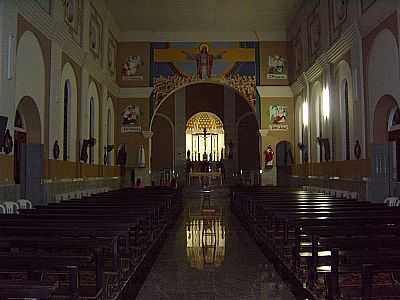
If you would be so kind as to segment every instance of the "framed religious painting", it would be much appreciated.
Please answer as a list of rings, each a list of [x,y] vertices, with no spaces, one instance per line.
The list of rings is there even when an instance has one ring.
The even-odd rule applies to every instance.
[[[36,0],[36,1],[42,9],[46,11],[46,13],[51,14],[52,5],[51,0]]]
[[[67,25],[69,29],[69,31],[73,39],[79,44],[81,44],[81,39],[82,25],[81,27],[82,21],[82,0],[65,0],[63,1],[64,7],[64,21]]]
[[[321,47],[321,23],[319,9],[320,11],[320,5],[318,4],[314,9],[309,19],[308,26],[309,45],[311,58],[315,58],[318,54]]]
[[[371,7],[376,1],[377,0],[361,0],[361,5],[362,11],[363,13]]]
[[[141,107],[139,105],[135,104],[129,104],[123,108],[123,110],[121,114],[121,123],[120,125],[121,129],[121,133],[125,134],[126,133],[138,133],[142,131],[141,123],[142,111]]]
[[[103,28],[103,24],[102,20],[100,16],[97,12],[95,8],[91,5],[91,10],[89,26],[89,46],[90,50],[93,55],[97,60],[101,60],[102,56],[102,46]]]
[[[297,34],[293,44],[294,48],[295,68],[295,73],[298,74],[301,72],[303,65],[303,45],[301,37],[301,32],[300,30]]]
[[[115,38],[111,32],[109,32],[108,44],[107,53],[107,64],[110,74],[114,76],[116,73],[116,66],[117,46],[117,42]]]
[[[332,3],[332,16],[334,28],[336,29],[339,27],[346,21],[347,17],[349,0],[333,0]]]
[[[269,110],[269,118],[270,122],[269,129],[272,131],[286,131],[289,129],[288,120],[288,109],[286,105],[270,105]]]
[[[288,78],[288,65],[287,58],[278,54],[274,55],[272,55],[268,56],[267,77],[267,79],[282,80],[287,80]]]

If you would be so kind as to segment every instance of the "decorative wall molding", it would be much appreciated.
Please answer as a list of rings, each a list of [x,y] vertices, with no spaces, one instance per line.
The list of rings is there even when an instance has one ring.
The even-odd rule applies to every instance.
[[[288,98],[292,98],[293,96],[293,92],[291,88],[287,86],[257,86],[257,90],[260,97],[263,98],[283,98],[281,97]]]
[[[300,76],[290,86],[292,90],[294,95],[297,95],[306,87],[304,77],[305,76],[309,82],[312,82],[318,78],[323,72],[327,65],[337,63],[340,58],[350,50],[356,38],[357,39],[356,29],[357,24],[353,23],[346,30],[336,42],[326,51],[317,58],[312,66],[307,69],[304,73],[304,76]]]
[[[136,88],[120,88],[119,91],[119,98],[150,98],[151,95],[153,90],[153,87],[140,87]]]
[[[16,4],[18,13],[45,35],[50,40],[60,45],[64,53],[65,53],[82,68],[86,68],[90,75],[98,81],[107,84],[107,88],[114,92],[116,95],[116,84],[109,72],[104,72],[107,68],[97,62],[89,55],[88,51],[81,47],[70,35],[68,26],[65,23],[62,17],[59,21],[54,14],[54,10],[52,15],[47,14],[43,9],[41,9],[35,1],[16,0]],[[119,30],[113,34],[118,34]]]

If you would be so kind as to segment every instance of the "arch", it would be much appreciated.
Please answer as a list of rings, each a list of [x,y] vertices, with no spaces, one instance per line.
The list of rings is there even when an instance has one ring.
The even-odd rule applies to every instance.
[[[104,111],[103,116],[104,116],[103,129],[102,131],[103,135],[102,139],[104,142],[104,147],[108,146],[109,145],[115,145],[115,114],[113,101],[111,97],[108,97],[108,98],[104,107]],[[113,152],[108,152],[108,162],[111,166],[115,164],[115,151]]]
[[[352,72],[350,66],[347,61],[343,60],[338,63],[336,68],[337,80],[336,78],[337,99],[338,103],[335,105],[337,112],[335,122],[341,126],[336,126],[338,129],[335,138],[335,152],[337,160],[349,160],[355,158],[352,150],[351,152],[352,147],[355,143],[354,113],[353,84]]]
[[[229,88],[230,89],[234,90],[235,94],[239,94],[242,98],[246,100],[247,105],[248,105],[250,110],[254,112],[254,108],[251,105],[246,99],[246,97],[242,95],[239,91],[227,84],[222,82],[218,82],[209,80],[201,80],[203,81],[198,81],[187,83],[176,88],[170,92],[158,103],[154,109],[152,116],[150,120],[150,128],[152,128],[152,124],[155,116],[162,105],[170,96],[178,92],[178,91],[186,88],[193,85],[210,84],[216,85]]]
[[[377,105],[383,96],[391,94],[397,105],[399,105],[400,93],[400,85],[398,84],[400,81],[399,58],[399,51],[395,36],[393,34],[390,30],[385,29],[378,34],[375,39],[368,58],[367,74],[368,94],[368,112],[369,120],[374,120],[374,117]],[[371,141],[375,140],[375,124],[370,124],[369,129],[369,138]]]
[[[258,124],[256,118],[254,118],[252,113],[248,114],[244,114],[241,119],[237,126],[238,160],[238,166],[240,170],[247,170],[252,171],[259,170],[260,166],[259,142],[259,131]]]
[[[50,135],[52,136],[53,142],[58,139],[61,150],[61,157],[65,159],[64,150],[64,137],[66,132],[68,137],[67,141],[68,147],[66,148],[67,152],[66,159],[74,162],[77,158],[77,134],[78,112],[78,90],[76,73],[70,63],[66,63],[63,68],[61,76],[60,101],[51,104],[51,109],[53,116],[50,116],[51,120]],[[65,105],[65,89],[68,88],[68,106]],[[57,120],[64,120],[64,122],[60,122]],[[65,118],[67,118],[67,122],[65,122]],[[66,124],[68,128],[64,128]]]
[[[312,86],[311,97],[310,118],[309,122],[310,132],[309,131],[311,142],[310,148],[311,152],[311,162],[320,162],[322,157],[321,149],[320,145],[317,141],[317,137],[318,138],[322,137],[322,132],[323,122],[321,121],[322,117],[322,94],[323,90],[322,85],[320,81],[316,81]]]
[[[163,157],[157,161],[158,155],[151,154],[151,164],[152,168],[160,170],[164,168],[175,170],[175,127],[171,119],[167,116],[161,113],[157,113],[155,116],[155,120],[160,119],[157,121],[162,123],[159,125],[155,122],[153,122],[154,126],[152,129],[153,133],[151,151],[157,151],[159,154],[162,147],[163,151],[163,154],[165,154],[165,158]],[[171,139],[165,134],[163,135],[159,129],[164,128],[163,125],[169,125],[168,128],[172,131],[170,131],[172,139]]]
[[[96,85],[93,81],[89,83],[88,95],[86,105],[85,112],[82,119],[83,129],[83,138],[88,139],[91,137],[95,139],[95,144],[91,149],[87,150],[93,152],[89,155],[92,159],[92,163],[99,164],[99,154],[100,144],[99,146],[100,130],[99,106],[100,100],[98,90]]]
[[[34,107],[38,114],[38,120],[41,123],[37,125],[41,128],[40,134],[35,133],[35,136],[40,136],[41,140],[39,141],[35,139],[35,143],[44,143],[44,114],[46,105],[45,102],[45,64],[42,49],[38,40],[32,31],[25,31],[19,41],[17,49],[16,62],[16,98],[18,102],[21,99],[20,103],[23,107],[26,100],[22,102],[25,99],[29,98],[34,103],[28,104],[32,108]],[[25,114],[24,118],[31,118]],[[36,118],[37,116],[32,116],[32,118]],[[31,126],[36,126],[32,124]]]
[[[279,167],[286,167],[292,165],[294,161],[292,151],[292,145],[289,141],[283,140],[282,140],[277,143],[276,148],[276,166]]]
[[[17,108],[15,114],[19,114],[23,124],[26,134],[26,140],[27,144],[42,144],[42,130],[41,126],[42,122],[40,118],[40,114],[39,109],[36,102],[30,97],[23,97],[19,103],[18,102]]]
[[[389,131],[390,117],[392,112],[398,109],[398,105],[394,97],[390,95],[386,95],[381,97],[378,102],[375,108],[373,122],[373,144],[385,144],[389,142]]]
[[[196,161],[203,160],[206,154],[208,161],[218,161],[222,158],[225,145],[224,125],[221,119],[215,113],[203,111],[192,115],[186,123],[186,155],[190,150],[191,156],[191,160]]]
[[[247,117],[251,115],[253,115],[256,119],[256,113],[251,111],[249,112],[247,112],[241,115],[238,119],[236,123],[236,129],[238,129],[240,122]]]

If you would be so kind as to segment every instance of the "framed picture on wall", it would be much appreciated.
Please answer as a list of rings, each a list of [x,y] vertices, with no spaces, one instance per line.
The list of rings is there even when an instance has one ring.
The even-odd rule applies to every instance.
[[[117,46],[117,42],[112,33],[110,31],[109,34],[108,42],[107,57],[107,63],[108,69],[111,75],[115,75],[116,71],[116,64]]]
[[[36,1],[43,10],[44,10],[49,14],[51,14],[52,5],[51,4],[51,0],[36,0]]]
[[[102,19],[93,6],[91,6],[91,11],[89,27],[89,46],[90,50],[96,59],[101,59],[102,49],[103,26]]]
[[[301,72],[303,65],[303,46],[301,36],[301,31],[299,31],[296,36],[296,38],[294,42],[294,48],[295,66],[295,73],[298,74]]]
[[[333,3],[333,20],[335,30],[339,26],[346,21],[347,17],[348,4],[348,0],[334,0]]]
[[[288,120],[288,109],[286,105],[270,105],[269,110],[269,118],[270,122],[269,129],[272,131],[286,131],[289,129]]]
[[[361,0],[361,5],[362,11],[363,13],[369,8],[377,1],[375,0]]]
[[[131,104],[123,108],[121,115],[121,133],[138,133],[142,131],[141,124],[142,109],[139,105],[135,105]]]
[[[320,5],[318,5],[313,11],[309,19],[308,28],[309,45],[310,49],[310,54],[312,58],[316,57],[321,47],[321,23],[319,9],[320,11]]]
[[[288,70],[287,59],[284,57],[280,55],[271,55],[269,56],[268,57],[267,78],[268,79],[273,79],[284,80],[288,79]]]
[[[82,25],[81,27],[82,17],[81,15],[82,11],[82,0],[64,0],[64,20],[67,25],[69,29],[69,31],[74,40],[80,44],[81,44],[81,31]]]

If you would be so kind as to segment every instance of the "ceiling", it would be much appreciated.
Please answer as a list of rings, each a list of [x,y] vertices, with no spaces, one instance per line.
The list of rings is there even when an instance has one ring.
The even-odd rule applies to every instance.
[[[108,8],[114,16],[122,32],[210,32],[230,33],[235,32],[286,32],[289,23],[303,0],[143,0],[106,0]]]

